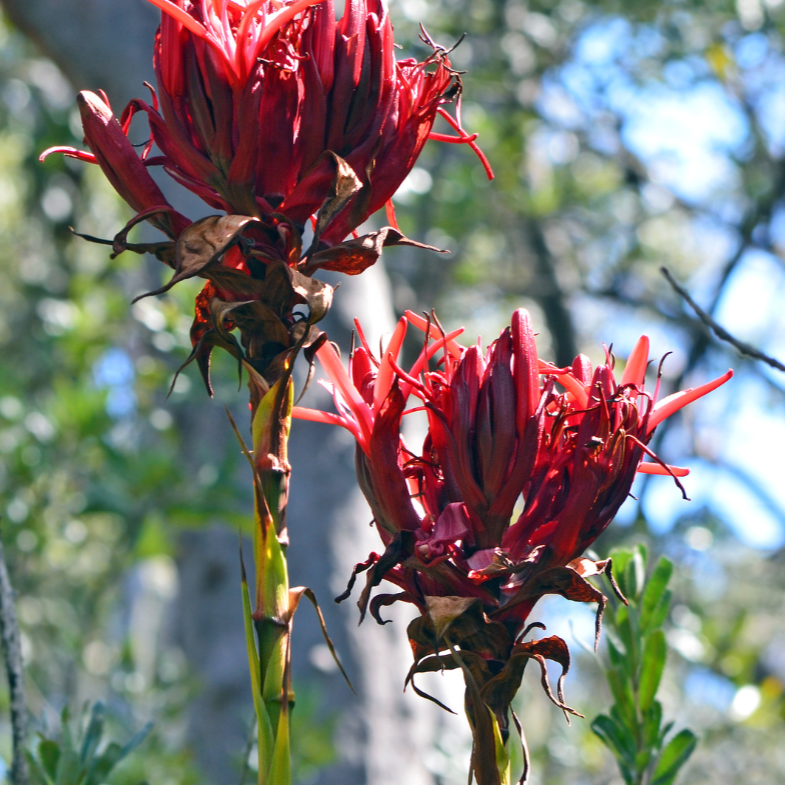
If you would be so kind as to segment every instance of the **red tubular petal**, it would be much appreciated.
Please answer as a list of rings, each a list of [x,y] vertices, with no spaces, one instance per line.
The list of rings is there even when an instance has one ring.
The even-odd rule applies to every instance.
[[[627,385],[632,384],[640,387],[644,384],[646,370],[648,363],[649,345],[649,341],[648,337],[644,335],[639,338],[628,359],[621,381],[621,385]]]
[[[147,0],[151,3],[176,20],[185,27],[200,38],[207,38],[207,31],[204,26],[185,11],[170,0]]]
[[[407,322],[404,316],[398,322],[381,361],[374,391],[374,406],[377,411],[390,391],[394,376],[394,371],[388,355],[392,355],[392,358],[397,361],[398,356],[405,337]]]
[[[430,131],[428,138],[429,140],[455,144],[461,144],[470,143],[474,141],[478,138],[478,134],[476,133],[464,137],[462,136],[457,137]]]
[[[373,419],[370,407],[365,402],[360,394],[354,386],[343,366],[332,344],[326,342],[318,349],[316,353],[329,378],[338,389],[357,420],[361,430],[362,440],[359,440],[362,448],[367,454],[370,437],[373,426]]]
[[[94,93],[82,90],[77,99],[86,139],[99,165],[115,189],[138,213],[149,208],[167,204],[165,197],[148,172],[108,106]],[[175,211],[169,214],[161,214],[151,219],[152,223],[174,238],[191,222]]]
[[[659,464],[646,462],[639,465],[637,469],[638,473],[654,475],[671,476],[682,477],[687,476],[690,472],[690,468],[680,467],[669,465],[666,467]]]
[[[39,161],[42,162],[51,154],[60,153],[72,158],[85,162],[94,164],[98,163],[97,159],[92,153],[84,152],[72,147],[63,146],[59,147],[55,146],[47,149],[40,154]]]
[[[412,311],[408,310],[404,313],[407,321],[424,332],[428,329],[430,337],[435,340],[439,340],[443,337],[441,332],[437,326],[432,323],[429,324],[427,320]],[[446,342],[446,348],[452,357],[459,360],[464,350],[457,342],[449,338]],[[450,333],[453,337],[456,333]],[[460,331],[463,332],[463,327]]]
[[[690,389],[675,393],[656,403],[649,418],[647,428],[647,435],[651,433],[659,423],[683,407],[719,387],[731,379],[734,371],[729,370],[725,374],[710,382],[693,389]]]
[[[538,360],[535,339],[530,317],[527,311],[523,309],[518,309],[513,313],[511,326],[512,330],[513,352],[514,362],[513,375],[516,387],[516,427],[519,437],[523,435],[528,421],[533,415],[537,408],[540,396],[538,370]]]

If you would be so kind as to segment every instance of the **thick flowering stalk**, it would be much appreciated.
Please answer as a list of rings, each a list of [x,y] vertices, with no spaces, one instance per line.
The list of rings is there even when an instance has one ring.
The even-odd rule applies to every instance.
[[[647,446],[657,425],[670,414],[729,380],[732,371],[708,384],[658,400],[659,381],[653,395],[643,388],[650,344],[645,336],[637,342],[620,380],[615,377],[611,356],[594,370],[586,357],[578,356],[570,368],[558,368],[538,358],[529,315],[521,309],[513,314],[511,325],[484,353],[479,346],[463,347],[431,323],[411,313],[399,322],[381,360],[376,360],[365,343],[353,353],[347,375],[330,344],[316,352],[332,383],[338,415],[296,408],[294,416],[344,425],[357,439],[357,474],[386,550],[356,566],[354,575],[367,570],[367,582],[358,605],[381,622],[380,609],[398,600],[414,604],[422,614],[407,629],[416,660],[409,675],[446,668],[461,668],[467,681],[466,708],[474,736],[472,767],[480,785],[505,783],[509,775],[506,746],[511,703],[528,659],[538,660],[549,697],[566,712],[560,683],[555,697],[548,686],[544,659],[554,659],[567,671],[570,657],[565,643],[556,636],[526,642],[531,610],[542,596],[555,593],[576,601],[598,603],[598,632],[605,596],[585,579],[610,570],[610,561],[594,562],[581,555],[605,529],[629,493],[636,471],[671,475],[676,481],[688,471],[662,463]],[[428,416],[428,432],[420,451],[406,445],[400,433],[409,395],[419,399]],[[407,373],[397,362],[408,323],[425,331],[426,341],[420,356]],[[369,596],[383,579],[398,587],[399,593]],[[430,358],[442,354],[439,370],[430,370]]]

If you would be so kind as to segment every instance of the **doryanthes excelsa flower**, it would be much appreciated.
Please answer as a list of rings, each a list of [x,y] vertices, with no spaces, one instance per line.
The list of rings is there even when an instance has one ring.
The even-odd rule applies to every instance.
[[[377,260],[384,246],[413,243],[397,232],[390,200],[430,138],[469,145],[477,152],[491,177],[490,166],[460,121],[461,76],[452,69],[447,51],[423,37],[433,52],[422,62],[395,59],[392,27],[384,0],[347,0],[343,18],[336,22],[332,0],[175,0],[149,0],[163,10],[153,58],[159,87],[150,104],[136,98],[116,120],[105,96],[83,91],[78,100],[89,152],[61,146],[47,150],[97,164],[138,215],[112,240],[113,251],[153,252],[176,272],[163,291],[183,279],[199,276],[209,280],[196,302],[196,317],[192,330],[193,353],[208,386],[211,349],[220,345],[273,383],[293,351],[308,345],[319,332],[304,326],[294,309],[307,304],[310,326],[327,312],[332,289],[310,277],[321,268],[356,275]],[[193,224],[173,210],[146,169],[158,165],[224,215],[210,216]],[[169,235],[167,243],[129,244],[128,229],[146,219]],[[387,203],[392,226],[343,242],[367,217]],[[152,137],[138,155],[127,138],[134,116],[141,112],[148,117]],[[448,134],[432,132],[440,114],[454,130]],[[310,219],[315,237],[304,249],[303,232]]]
[[[352,195],[319,234],[327,246],[339,242],[390,199],[414,165],[428,137],[468,144],[479,153],[490,176],[490,169],[474,140],[460,125],[460,80],[443,48],[436,46],[425,61],[395,59],[392,27],[384,0],[347,0],[343,17],[337,22],[332,0],[253,0],[149,0],[164,11],[155,46],[154,62],[158,85],[152,104],[136,99],[129,104],[119,122],[126,132],[135,112],[146,112],[159,155],[148,157],[149,147],[142,154],[145,165],[162,165],[170,175],[220,211],[261,218],[278,211],[300,227],[321,208],[336,180],[336,159],[342,159],[358,179]],[[90,149],[101,142],[85,114],[97,105],[91,94],[83,94],[83,119]],[[432,132],[437,115],[444,116],[455,131],[455,135]],[[97,160],[104,169],[129,165],[107,156]],[[54,148],[71,156],[94,161],[92,156],[73,149]],[[456,102],[456,116],[448,115],[444,105]]]
[[[582,355],[569,368],[558,368],[538,358],[529,314],[521,309],[513,314],[511,324],[487,350],[457,343],[458,331],[446,335],[434,324],[409,312],[399,322],[380,361],[373,357],[366,343],[353,351],[347,374],[331,345],[325,344],[317,352],[333,391],[338,414],[296,408],[294,416],[346,426],[357,439],[357,474],[386,550],[355,567],[355,573],[368,570],[368,580],[359,605],[380,620],[381,607],[400,600],[414,604],[422,615],[408,627],[416,662],[410,675],[440,667],[470,667],[482,700],[490,704],[501,730],[506,732],[509,701],[499,699],[500,684],[508,683],[504,693],[511,701],[526,659],[555,658],[566,670],[569,660],[566,644],[555,636],[523,642],[533,605],[547,593],[604,606],[605,596],[585,579],[609,570],[609,561],[595,562],[581,556],[609,524],[630,491],[636,472],[670,475],[678,485],[688,470],[664,464],[647,446],[657,426],[668,416],[731,379],[732,371],[704,385],[659,399],[659,376],[653,394],[644,388],[650,342],[644,335],[635,346],[618,380],[611,354],[596,368]],[[421,450],[408,447],[400,433],[405,413],[425,409],[429,427]],[[422,352],[407,373],[397,363],[408,323],[422,329],[427,336]],[[401,591],[369,599],[371,590],[384,579]],[[483,691],[492,681],[496,704]],[[476,710],[472,723],[483,723],[483,711]],[[410,395],[420,403],[406,410]],[[432,371],[434,355],[442,356]]]

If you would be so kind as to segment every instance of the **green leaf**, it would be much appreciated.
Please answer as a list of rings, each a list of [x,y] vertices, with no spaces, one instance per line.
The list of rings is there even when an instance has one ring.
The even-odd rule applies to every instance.
[[[668,589],[663,594],[658,605],[654,610],[651,617],[648,622],[648,629],[652,630],[657,629],[662,627],[668,614],[670,608],[672,597],[672,592]]]
[[[664,596],[673,571],[673,563],[665,557],[661,557],[646,584],[642,598],[640,612],[640,619],[641,629],[645,633],[659,625],[651,625],[652,620],[656,620],[657,616],[656,612],[659,607]]]
[[[127,756],[143,742],[152,729],[153,725],[153,722],[148,722],[122,747],[122,759]]]
[[[644,646],[639,687],[639,704],[642,711],[647,712],[651,707],[657,692],[665,665],[667,654],[667,646],[665,636],[662,630],[656,630],[647,636]]]
[[[274,736],[270,719],[262,700],[259,654],[257,650],[248,584],[241,552],[242,582],[242,604],[245,627],[246,641],[254,707],[257,720],[257,738],[259,754],[259,764],[260,768],[271,760],[274,747]]]
[[[501,785],[509,785],[511,768],[510,765],[510,759],[507,748],[503,740],[501,732],[496,715],[487,705],[488,710],[491,720],[493,729],[495,752],[496,765],[498,772]]]
[[[617,609],[616,630],[620,637],[625,652],[624,661],[624,669],[630,679],[634,679],[638,669],[639,636],[636,613],[634,608],[623,606]]]
[[[662,720],[662,706],[659,701],[654,700],[649,710],[643,713],[643,742],[646,747],[653,750],[658,750],[661,745],[660,727]]]
[[[30,750],[25,750],[25,756],[29,764],[30,778],[31,785],[52,785],[52,779],[45,770],[40,761]]]
[[[289,725],[289,712],[283,710],[278,724],[273,755],[267,778],[264,782],[268,785],[291,785],[291,759]]]
[[[99,701],[93,705],[90,718],[82,743],[80,753],[80,759],[83,766],[87,766],[95,754],[103,733],[105,712],[103,703]]]
[[[79,785],[82,781],[83,777],[83,773],[77,753],[71,748],[63,747],[60,751],[55,780],[55,785]]]
[[[38,756],[44,771],[50,779],[54,779],[56,775],[60,751],[58,744],[52,740],[46,739],[42,739],[39,743],[37,748]]]
[[[635,751],[630,735],[609,716],[600,714],[591,723],[591,730],[597,735],[616,757],[631,767],[634,766]]]
[[[117,742],[110,742],[98,757],[94,759],[84,785],[102,785],[106,780],[111,771],[123,757],[123,749]]]
[[[624,573],[624,579],[627,591],[623,590],[627,599],[636,603],[643,588],[645,578],[646,550],[644,546],[639,545],[635,550],[631,559],[626,566]]]
[[[679,732],[666,746],[654,770],[651,785],[672,785],[680,769],[688,759],[696,747],[697,737],[689,730],[685,729]]]
[[[606,678],[615,701],[615,707],[622,725],[629,734],[635,735],[637,728],[637,723],[634,700],[630,684],[623,673],[614,667],[606,671]]]
[[[153,726],[153,722],[149,722],[124,745],[122,746],[112,741],[93,762],[88,772],[84,785],[103,785],[109,774],[115,766],[137,748],[146,738]]]
[[[632,552],[628,550],[615,550],[610,553],[613,561],[613,572],[616,579],[622,592],[625,596],[629,596],[629,588],[626,581],[626,573],[627,567],[633,556]]]

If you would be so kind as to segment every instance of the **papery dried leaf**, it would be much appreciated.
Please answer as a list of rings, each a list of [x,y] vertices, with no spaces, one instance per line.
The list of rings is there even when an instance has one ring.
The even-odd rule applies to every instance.
[[[294,292],[304,299],[309,309],[308,321],[312,324],[317,322],[325,317],[331,306],[334,288],[323,282],[293,270],[291,270],[291,284]]]
[[[235,302],[227,302],[214,298],[212,305],[212,310],[216,326],[223,333],[229,334],[226,330],[226,321],[230,320],[233,326],[237,327],[243,336],[250,336],[256,339],[260,344],[270,341],[287,346],[290,338],[289,331],[272,308],[257,301]]]
[[[315,371],[315,363],[316,353],[328,339],[327,334],[315,327],[311,326],[308,340],[304,344],[304,349],[303,353],[308,363],[308,372],[300,394],[295,402],[295,406],[297,406],[310,387]],[[311,341],[311,336],[315,330],[316,337]]]
[[[181,233],[175,245],[174,254],[174,262],[175,274],[169,282],[160,288],[135,299],[164,293],[180,281],[204,274],[209,267],[219,261],[223,254],[239,241],[246,225],[259,220],[249,216],[231,215],[223,216],[207,216],[192,224]]]
[[[399,601],[410,602],[414,602],[413,597],[406,591],[392,594],[383,594],[375,596],[370,602],[369,607],[371,614],[378,624],[384,625],[393,621],[392,619],[383,620],[380,615],[381,608],[389,606]]]
[[[568,600],[587,603],[594,602],[598,603],[595,628],[595,651],[598,644],[602,623],[602,618],[607,601],[607,597],[586,580],[579,572],[569,566],[552,568],[534,576],[523,584],[515,595],[505,606],[494,612],[492,616],[501,619],[519,603],[548,594],[556,594],[564,597]],[[582,569],[586,566],[580,565]]]
[[[366,269],[376,263],[381,255],[383,247],[402,245],[417,247],[439,253],[447,253],[443,250],[408,239],[399,231],[391,227],[386,227],[378,231],[330,247],[314,253],[308,260],[304,271],[310,275],[318,269],[322,269],[339,272],[350,275],[360,274]]]
[[[354,566],[352,573],[347,584],[347,588],[333,600],[337,603],[341,603],[349,597],[356,581],[357,575],[371,568],[379,560],[379,554],[372,552],[366,561],[358,563]]]
[[[176,371],[169,390],[169,395],[173,390],[178,376],[191,362],[196,361],[208,394],[212,397],[213,393],[210,377],[210,367],[211,355],[214,348],[223,348],[238,360],[238,369],[242,359],[242,350],[233,335],[230,332],[226,338],[214,328],[210,328],[205,331],[194,346],[190,355]]]
[[[173,207],[166,205],[158,205],[140,212],[127,222],[124,228],[116,234],[112,242],[113,251],[112,258],[127,250],[139,253],[152,253],[161,261],[171,267],[175,267],[174,256],[175,242],[171,241],[149,244],[128,244],[127,239],[128,234],[132,228],[150,218],[163,213],[175,214]]]
[[[454,655],[451,653],[438,656],[431,656],[416,662],[411,667],[404,682],[404,691],[410,683],[416,694],[434,702],[443,709],[453,714],[456,713],[436,698],[418,688],[414,680],[415,674],[438,672],[457,669],[461,667]],[[469,652],[462,652],[462,658],[466,666],[472,671],[475,679],[482,683],[491,675],[486,663],[480,656]]]
[[[120,252],[127,250],[140,254],[144,254],[149,253],[170,267],[174,267],[174,242],[170,241],[155,243],[126,243]],[[71,232],[76,236],[92,243],[110,246],[114,248],[117,238],[111,240],[100,238],[87,234],[81,233],[71,229]],[[113,252],[110,258],[114,258],[119,252]]]
[[[483,700],[480,691],[480,686],[464,658],[464,652],[460,653],[451,645],[451,652],[463,670],[466,687],[466,711],[472,730],[473,744],[471,765],[479,784],[486,785],[503,785],[497,765],[496,748],[496,739],[494,731],[495,715]]]
[[[330,192],[317,213],[317,219],[314,234],[314,242],[318,244],[318,239],[332,220],[347,204],[351,199],[361,188],[362,184],[351,166],[342,158],[331,151],[327,151],[322,155],[331,157],[335,165],[336,170]]]
[[[396,534],[383,553],[369,569],[365,585],[357,604],[360,611],[360,624],[365,616],[371,592],[375,586],[379,585],[387,572],[402,561],[411,551],[413,538],[413,533],[409,531],[401,531]]]
[[[481,692],[483,699],[499,717],[505,715],[520,685],[527,661],[534,658],[541,667],[541,682],[544,690],[552,702],[567,713],[577,716],[583,716],[564,704],[563,682],[570,667],[570,654],[566,643],[556,635],[550,637],[515,645],[509,658],[502,670],[483,686]],[[557,686],[557,696],[553,696],[545,663],[546,658],[556,662],[563,668]]]
[[[288,622],[291,627],[293,617],[302,596],[307,597],[315,609],[323,636],[333,659],[351,690],[356,694],[356,692],[338,656],[333,643],[328,633],[325,620],[313,590],[307,587],[295,587],[289,591],[290,602],[289,605],[289,615]]]
[[[512,644],[508,631],[501,623],[489,621],[484,613],[482,602],[479,598],[455,597],[440,597],[426,596],[427,614],[413,620],[409,626],[408,633],[415,657],[419,659],[431,653],[437,654],[446,648],[445,641],[447,636],[464,651],[471,651],[489,658],[505,661]]]

